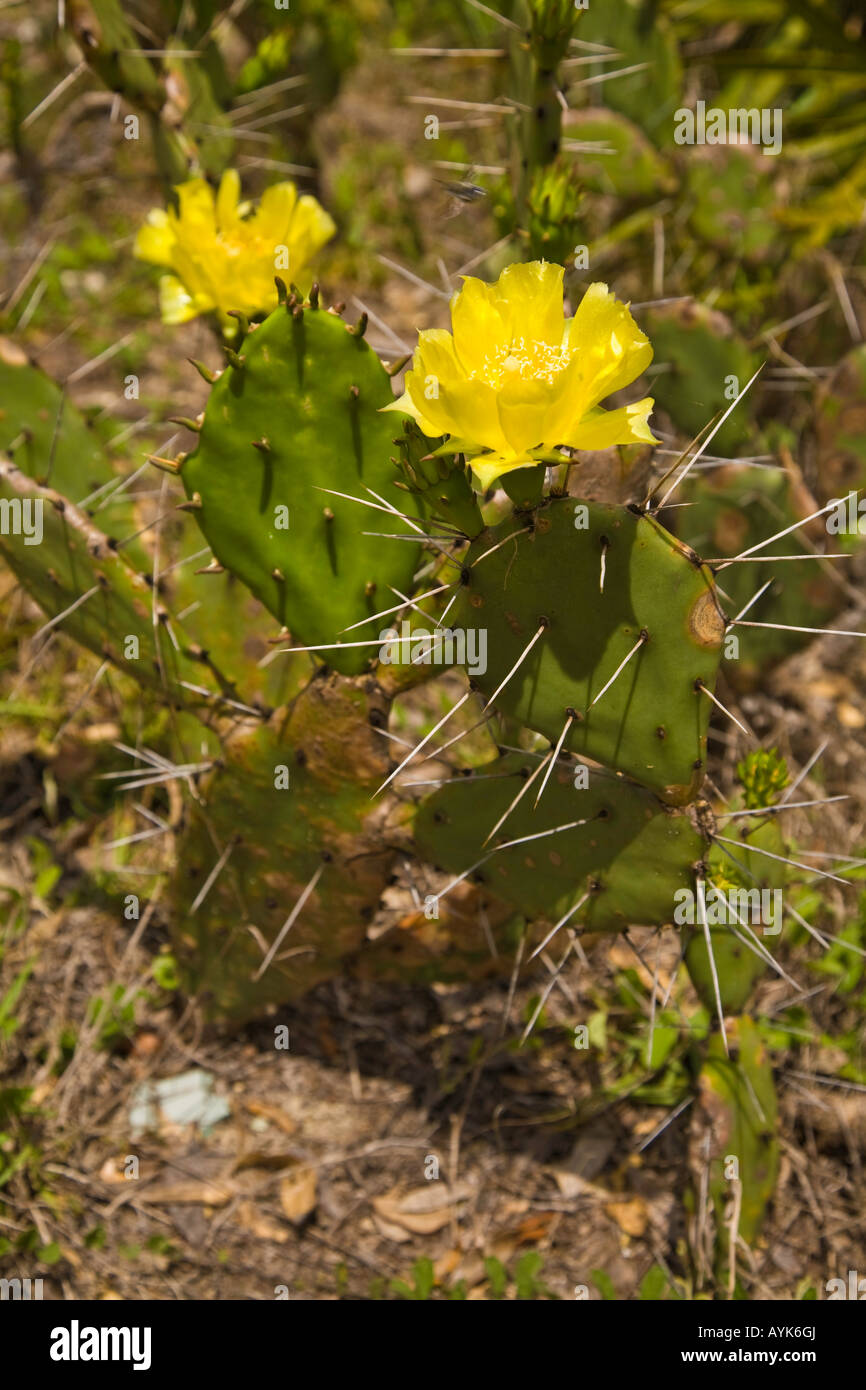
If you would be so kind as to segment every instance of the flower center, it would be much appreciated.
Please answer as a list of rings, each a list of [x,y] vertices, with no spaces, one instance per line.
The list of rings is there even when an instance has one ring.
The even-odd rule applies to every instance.
[[[220,230],[217,234],[217,242],[228,257],[233,258],[245,255],[263,255],[265,248],[264,238],[250,230],[227,232]]]
[[[572,351],[566,346],[553,346],[546,342],[519,337],[500,345],[486,356],[480,372],[473,373],[473,377],[479,377],[495,389],[500,389],[509,382],[517,379],[530,380],[541,380],[552,386],[556,377],[568,365]]]

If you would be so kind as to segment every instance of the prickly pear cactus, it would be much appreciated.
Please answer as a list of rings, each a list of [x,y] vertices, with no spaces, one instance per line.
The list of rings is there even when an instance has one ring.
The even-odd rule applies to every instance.
[[[199,366],[210,387],[191,453],[158,463],[186,493],[166,540],[165,574],[154,583],[135,497],[111,536],[67,498],[113,486],[115,470],[57,390],[30,367],[3,360],[10,405],[3,423],[14,460],[0,462],[0,501],[44,503],[44,537],[38,547],[6,528],[0,550],[54,625],[122,668],[133,637],[140,656],[132,670],[157,704],[172,706],[206,761],[178,766],[160,752],[154,775],[189,787],[167,831],[174,845],[168,884],[169,923],[184,985],[207,1018],[243,1021],[292,1002],[341,973],[375,981],[463,981],[530,972],[559,931],[574,949],[581,933],[618,933],[634,925],[682,927],[683,963],[705,1011],[719,1023],[705,1050],[688,1038],[677,1071],[679,1092],[696,1076],[696,1115],[719,1237],[705,1260],[735,1286],[726,1161],[738,1158],[740,1236],[755,1239],[777,1169],[772,1074],[744,1010],[771,958],[753,926],[752,897],[784,888],[786,844],[773,815],[786,774],[779,760],[745,761],[728,835],[702,795],[718,673],[732,636],[761,631],[730,626],[766,568],[786,615],[803,627],[816,572],[731,564],[717,586],[715,566],[808,516],[811,504],[793,466],[780,473],[736,467],[687,479],[679,539],[659,521],[648,399],[613,410],[600,403],[631,382],[650,359],[647,340],[603,285],[589,293],[577,356],[562,311],[561,281],[542,265],[468,294],[475,311],[455,302],[462,357],[442,330],[419,346],[412,369],[439,402],[434,429],[411,389],[395,403],[388,374],[355,327],[293,290],[262,323],[239,322],[221,374]],[[665,316],[661,352],[676,364],[669,410],[682,430],[720,410],[723,369],[748,370],[740,342],[718,338],[705,312]],[[436,875],[434,889],[384,926],[380,915],[397,868],[410,874]],[[469,734],[484,726],[467,764],[451,764],[439,732],[462,707]],[[431,795],[399,777],[426,748],[452,772]],[[615,502],[595,500],[607,443],[617,472]],[[417,743],[401,737],[427,699],[427,729]],[[809,537],[787,536],[776,553],[808,552]],[[674,1015],[663,1011],[662,1052],[675,1042]],[[766,660],[767,644],[751,641],[740,662]],[[699,902],[698,916],[677,917],[681,901]],[[394,658],[391,624],[409,637]],[[448,668],[439,693],[418,689]],[[717,905],[735,892],[735,921]],[[723,447],[749,439],[747,420]],[[551,389],[558,414],[541,409]],[[648,1085],[643,1100],[668,1094]]]
[[[691,801],[703,780],[709,707],[700,687],[714,688],[725,624],[708,570],[651,518],[627,509],[558,499],[546,503],[530,517],[515,516],[476,540],[465,556],[462,590],[453,614],[457,628],[481,627],[488,631],[489,661],[485,673],[473,677],[480,692],[509,715],[556,742],[564,735],[562,746],[636,778],[674,805]],[[535,649],[523,656],[535,636]],[[515,674],[502,685],[517,662]]]
[[[746,345],[722,314],[691,301],[648,310],[642,320],[654,345],[657,368],[653,381],[653,391],[659,406],[668,413],[676,426],[689,438],[696,438],[714,417],[728,409],[758,368],[760,360]],[[722,424],[712,441],[712,454],[729,458],[743,452],[750,435],[751,398],[747,396]]]
[[[814,458],[815,490],[821,503],[844,497],[853,490],[861,497],[866,483],[866,346],[858,346],[850,351],[818,391],[810,434]],[[846,537],[840,533],[839,540],[844,546]]]
[[[393,399],[388,375],[363,340],[364,322],[354,328],[320,307],[316,293],[303,305],[292,296],[229,352],[229,363],[214,385],[204,415],[196,449],[183,461],[181,477],[197,521],[219,562],[240,578],[301,645],[329,645],[328,663],[347,674],[360,672],[369,664],[370,646],[340,646],[340,633],[379,609],[395,590],[410,587],[421,549],[414,541],[419,510],[412,495],[395,489],[393,420],[380,409]],[[372,633],[344,639],[363,643]],[[409,522],[392,512],[409,512]]]
[[[734,1251],[738,1239],[751,1246],[758,1237],[777,1180],[780,1158],[777,1134],[777,1105],[771,1066],[758,1027],[745,1014],[737,1020],[731,1040],[735,1055],[726,1057],[718,1036],[710,1039],[707,1058],[701,1067],[690,1141],[690,1156],[698,1202],[705,1190],[713,1221],[706,1226],[703,1212],[697,1212],[695,1224],[701,1240],[710,1237],[710,1248],[697,1250],[699,1264],[703,1259],[714,1269],[719,1283],[733,1297],[738,1296]]]
[[[177,848],[177,870],[172,883],[176,947],[187,986],[211,1017],[250,1018],[269,1005],[297,999],[319,981],[333,977],[346,958],[360,951],[391,870],[394,854],[381,835],[387,805],[370,798],[388,771],[387,744],[376,731],[387,723],[387,702],[372,679],[347,680],[335,675],[314,679],[289,707],[275,712],[268,722],[243,726],[225,742],[220,765],[201,788],[200,802],[190,805]],[[351,749],[352,777],[346,777],[346,755]]]
[[[656,923],[669,919],[676,892],[691,883],[693,863],[701,858],[703,842],[687,815],[672,812],[645,789],[573,760],[554,766],[539,798],[545,768],[539,759],[510,753],[435,792],[420,806],[414,826],[416,841],[426,859],[455,875],[467,874],[530,918],[556,919],[573,911],[573,923],[594,930],[618,931],[630,923]],[[509,815],[505,813],[520,793],[525,793]]]
[[[676,524],[681,539],[702,554],[722,561],[754,550],[754,560],[727,566],[719,576],[734,617],[764,588],[746,616],[748,623],[774,623],[777,627],[738,626],[731,631],[737,641],[727,641],[723,655],[725,675],[740,689],[756,685],[768,667],[809,642],[808,628],[826,627],[844,603],[845,589],[831,559],[819,562],[810,557],[822,552],[839,553],[836,536],[828,535],[825,518],[813,516],[820,506],[806,489],[798,470],[790,458],[769,469],[736,464],[710,469],[686,481],[682,499],[690,504],[678,514]],[[779,555],[804,556],[803,561],[772,561]],[[780,532],[788,532],[769,544],[762,542]],[[797,528],[797,522],[812,518],[803,528]]]

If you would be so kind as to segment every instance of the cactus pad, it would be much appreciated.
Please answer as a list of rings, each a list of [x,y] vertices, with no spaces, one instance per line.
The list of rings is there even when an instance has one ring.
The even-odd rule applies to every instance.
[[[782,472],[733,463],[688,479],[681,498],[691,504],[678,513],[677,532],[687,544],[713,559],[740,554],[815,512],[818,505],[806,490],[793,464]],[[813,545],[837,551],[837,537],[827,535],[823,516],[803,528],[812,545],[806,544],[795,530],[757,552],[767,557],[767,563],[751,562],[733,565],[723,570],[719,580],[728,596],[732,616],[736,615],[769,579],[773,583],[746,616],[750,620],[806,627],[824,627],[844,603],[844,591],[828,572],[833,562],[808,561],[771,564],[771,555],[814,554]],[[725,672],[737,687],[750,687],[756,683],[767,666],[809,643],[808,634],[769,628],[734,627],[738,642],[737,655],[725,663]]]
[[[713,690],[725,625],[708,572],[655,521],[624,508],[562,499],[536,511],[530,534],[512,518],[480,537],[465,555],[463,588],[451,621],[455,627],[488,630],[488,669],[474,681],[486,698],[493,695],[543,622],[546,626],[539,640],[495,701],[498,708],[556,743],[571,709],[577,713],[562,746],[636,778],[672,804],[686,804],[702,783],[710,702],[695,685],[698,681]],[[599,695],[644,632],[647,638],[606,692]],[[605,562],[604,587],[600,592],[602,556]]]
[[[393,853],[382,840],[380,823],[387,808],[370,796],[388,769],[387,742],[375,731],[387,721],[387,704],[372,679],[348,680],[333,676],[314,679],[295,701],[289,714],[278,710],[269,723],[242,727],[224,746],[222,764],[202,787],[203,806],[189,806],[187,823],[179,843],[172,891],[177,948],[186,980],[208,1015],[247,1018],[260,1014],[267,1004],[288,1002],[339,971],[346,956],[359,951],[390,872]],[[320,875],[268,967],[256,978],[264,958],[318,870]],[[204,885],[225,852],[224,866],[205,893]]]
[[[759,360],[735,333],[725,316],[691,301],[648,310],[641,317],[641,326],[653,343],[658,373],[652,377],[652,387],[657,406],[666,411],[679,429],[692,438],[696,437],[716,414],[728,408],[737,391],[742,391],[758,366]],[[714,437],[711,452],[726,457],[735,454],[748,440],[750,428],[749,413],[752,403],[750,393],[733,411]]]
[[[780,1159],[776,1130],[778,1109],[772,1070],[759,1029],[747,1015],[737,1019],[732,1040],[738,1054],[730,1059],[724,1056],[720,1037],[710,1039],[709,1054],[699,1075],[690,1146],[690,1158],[696,1187],[701,1188],[706,1180],[706,1168],[709,1161],[708,1193],[716,1215],[716,1275],[725,1283],[729,1270],[730,1229],[727,1208],[735,1193],[731,1159],[737,1159],[737,1175],[741,1188],[737,1235],[750,1246],[757,1238],[775,1185]]]
[[[38,368],[30,364],[21,350],[10,340],[0,338],[0,454],[9,455],[22,473],[38,482],[49,485],[74,502],[85,498],[103,488],[102,499],[120,480],[95,432],[58,385]],[[109,537],[120,539],[132,531],[133,505],[127,494],[127,505],[100,511],[100,522]]]
[[[375,502],[366,488],[387,498],[398,511],[418,514],[413,496],[394,488],[394,420],[378,412],[393,399],[389,378],[373,352],[339,317],[312,307],[282,306],[250,332],[211,392],[196,449],[183,464],[182,479],[188,495],[202,498],[196,518],[218,560],[240,578],[299,643],[309,645],[334,643],[343,629],[393,602],[389,584],[404,590],[411,583],[420,548],[405,541],[384,540],[363,532],[411,533],[406,522],[316,488],[328,489]],[[347,648],[345,653],[328,651],[328,664],[345,673],[358,673],[367,665],[373,649]]]
[[[618,931],[631,924],[657,924],[672,920],[675,891],[691,884],[693,864],[701,859],[704,843],[687,816],[665,808],[651,793],[603,770],[590,769],[587,786],[575,786],[575,764],[559,761],[536,808],[532,809],[540,776],[486,847],[483,842],[539,762],[522,754],[509,754],[478,769],[477,774],[442,787],[421,804],[415,820],[415,835],[420,852],[443,870],[459,875],[490,853],[473,876],[497,896],[530,917],[558,918],[588,893],[587,901],[572,920],[595,930]],[[557,832],[493,853],[496,846],[547,830]],[[557,831],[580,820],[587,823]]]
[[[190,649],[179,641],[177,650],[164,627],[168,616],[147,581],[115,551],[107,537],[82,513],[51,488],[41,487],[18,470],[14,464],[0,459],[0,500],[11,504],[41,504],[43,535],[40,544],[29,545],[24,534],[0,534],[0,553],[30,594],[50,618],[65,614],[59,626],[76,640],[176,705],[199,702],[178,683],[182,678],[197,685],[210,678]]]

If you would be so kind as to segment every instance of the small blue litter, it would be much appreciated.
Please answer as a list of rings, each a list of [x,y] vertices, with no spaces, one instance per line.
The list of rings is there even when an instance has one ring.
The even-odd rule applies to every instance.
[[[198,1068],[170,1078],[144,1082],[133,1092],[128,1119],[134,1134],[158,1127],[161,1122],[183,1125],[197,1125],[204,1134],[209,1133],[216,1124],[230,1115],[230,1107],[224,1098],[214,1093],[214,1076]]]

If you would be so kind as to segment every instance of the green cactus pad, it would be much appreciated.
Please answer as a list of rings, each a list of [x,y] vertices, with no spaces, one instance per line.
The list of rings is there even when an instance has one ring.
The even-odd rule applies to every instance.
[[[168,617],[160,601],[155,604],[157,620],[154,624],[154,596],[150,584],[115,551],[107,537],[82,513],[51,488],[40,487],[10,462],[0,459],[0,501],[11,507],[41,504],[43,536],[39,544],[28,544],[25,534],[0,534],[0,553],[29,593],[50,618],[66,613],[59,626],[77,641],[176,705],[201,703],[197,697],[178,684],[181,679],[213,689],[208,671],[192,657],[178,628],[171,624],[182,650],[176,650],[161,619]],[[124,655],[133,651],[129,638],[137,639],[138,657]]]
[[[207,653],[210,660],[231,679],[239,700],[247,704],[259,703],[273,710],[286,703],[307,683],[315,668],[315,661],[308,653],[282,654],[270,661],[276,631],[273,619],[241,581],[228,571],[209,571],[206,556],[190,563],[176,563],[162,585],[172,610],[182,616],[184,628],[190,640]],[[189,536],[184,535],[183,544],[189,556],[201,550],[201,535],[188,518]]]
[[[736,464],[707,471],[687,480],[680,499],[691,504],[677,512],[677,534],[698,552],[714,559],[740,554],[819,509],[793,466],[777,471]],[[732,565],[721,572],[719,581],[729,596],[726,606],[734,617],[769,579],[774,582],[748,613],[748,620],[804,627],[825,627],[845,602],[844,590],[827,571],[830,564],[812,560],[771,564],[769,556],[814,553],[795,530],[759,551],[768,561]],[[730,632],[737,637],[737,648],[726,644],[724,672],[739,689],[754,686],[768,666],[809,643],[808,634],[769,628],[734,627]],[[805,536],[820,547],[836,552],[838,537],[827,535],[824,518],[818,518],[804,529]]]
[[[567,129],[569,138],[612,148],[615,154],[595,154],[591,150],[580,154],[580,177],[583,187],[598,193],[628,197],[647,196],[658,198],[660,193],[670,193],[676,189],[676,180],[669,165],[655,149],[639,127],[617,112],[599,106],[582,111],[574,109],[570,114]]]
[[[579,15],[578,33],[580,40],[616,46],[618,64],[629,69],[638,64],[646,64],[644,69],[603,84],[603,99],[606,106],[623,114],[640,126],[659,148],[668,148],[671,144],[675,111],[682,103],[683,72],[677,39],[672,23],[665,14],[654,11],[651,18],[633,0],[608,0],[602,5],[590,3],[577,11]],[[581,69],[581,76],[596,73],[596,68]],[[599,63],[597,72],[603,72],[606,65]]]
[[[387,743],[376,730],[387,722],[387,703],[372,679],[348,680],[333,676],[314,679],[290,708],[277,712],[268,724],[243,727],[225,744],[221,766],[202,787],[203,806],[192,805],[177,849],[177,869],[172,888],[176,943],[186,982],[208,1015],[248,1019],[269,1006],[295,1000],[316,984],[340,972],[346,957],[362,949],[366,931],[390,874],[393,857],[380,832],[384,806],[370,797],[389,769]],[[255,974],[308,884],[320,868],[320,876],[270,965],[257,980]],[[193,907],[221,854],[228,851],[225,865],[193,912]]]
[[[814,439],[816,490],[821,503],[846,496],[852,490],[862,497],[866,488],[866,345],[860,345],[849,352],[838,365],[826,383],[822,385],[817,396],[812,433]],[[859,543],[859,535],[850,536],[840,533],[834,539],[834,550]]]
[[[94,509],[120,480],[101,441],[60,387],[40,369],[30,364],[21,350],[10,340],[0,339],[0,454],[10,456],[20,471],[36,481],[52,487],[63,496],[77,503],[104,488],[93,503]],[[127,496],[126,506],[100,509],[99,520],[105,534],[114,539],[121,539],[133,531],[133,501]]]
[[[760,263],[779,253],[784,245],[774,213],[778,197],[774,182],[773,162],[752,146],[707,147],[700,158],[686,161],[687,191],[693,201],[692,224],[699,238],[709,244],[718,247],[729,259],[748,264]]]
[[[657,406],[666,411],[679,429],[691,438],[696,437],[718,413],[730,408],[733,396],[727,392],[744,389],[758,367],[760,359],[747,348],[723,315],[700,304],[690,301],[645,311],[641,316],[641,327],[653,343],[655,363],[659,370],[652,378],[652,390]],[[733,456],[749,440],[754,388],[735,408],[713,438],[710,453],[725,457]]]
[[[474,678],[478,690],[489,700],[544,621],[544,632],[495,701],[497,708],[556,742],[572,709],[577,715],[562,746],[632,776],[672,804],[685,804],[696,794],[703,777],[710,701],[696,686],[697,680],[713,690],[725,625],[708,572],[655,521],[620,507],[560,499],[535,512],[531,533],[518,534],[527,521],[510,519],[480,537],[466,553],[463,588],[451,620],[453,627],[487,629],[487,672]],[[593,709],[588,708],[644,633],[647,639]],[[604,590],[600,592],[601,559],[605,555]]]
[[[363,532],[411,535],[407,522],[318,489],[328,489],[375,502],[366,488],[385,496],[398,511],[419,514],[412,495],[394,488],[394,415],[379,413],[393,398],[389,379],[372,350],[337,315],[308,307],[292,311],[282,306],[248,334],[235,365],[227,368],[211,391],[197,448],[183,464],[182,479],[189,497],[200,495],[202,506],[194,515],[219,561],[241,579],[302,646],[337,643],[341,630],[394,602],[390,584],[405,591],[417,566],[420,548],[406,541],[389,541]],[[329,665],[347,674],[363,671],[375,649],[349,648],[323,654]],[[345,640],[376,637],[373,625]],[[288,508],[288,530],[277,527],[287,516],[276,508]]]
[[[631,924],[661,924],[673,918],[675,892],[691,884],[694,864],[701,859],[705,844],[687,816],[664,807],[650,792],[600,769],[589,769],[587,786],[576,786],[576,764],[559,761],[536,808],[532,808],[542,773],[486,847],[484,840],[539,762],[522,754],[509,754],[478,769],[475,774],[442,787],[422,803],[415,818],[415,837],[420,852],[438,867],[457,876],[502,844],[580,821],[587,823],[492,853],[473,875],[496,896],[530,917],[559,918],[589,892],[587,901],[572,920],[594,930],[617,931]]]
[[[768,967],[751,948],[743,944],[729,927],[709,927],[714,962],[719,982],[719,996],[723,1013],[727,1015],[740,1013],[749,999],[755,984],[765,973]],[[690,933],[684,957],[689,974],[701,1001],[715,1018],[717,1007],[714,981],[702,929]]]

